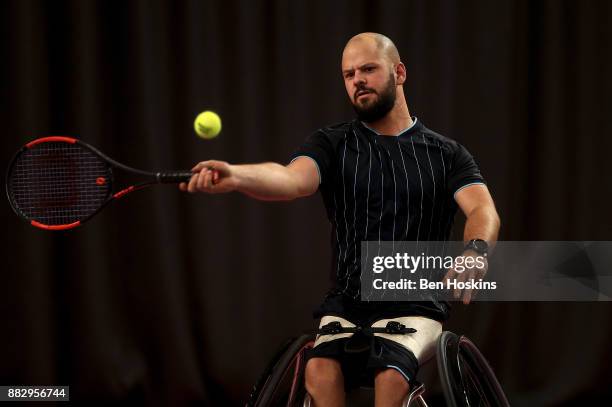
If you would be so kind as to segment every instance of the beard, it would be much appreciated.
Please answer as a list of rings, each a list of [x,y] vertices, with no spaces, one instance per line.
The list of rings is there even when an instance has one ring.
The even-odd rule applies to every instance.
[[[393,107],[396,99],[396,88],[393,74],[392,72],[386,85],[380,93],[375,91],[376,90],[363,86],[359,87],[355,93],[365,90],[377,95],[379,96],[374,101],[360,105],[357,101],[352,104],[359,120],[366,123],[374,122],[386,116]]]

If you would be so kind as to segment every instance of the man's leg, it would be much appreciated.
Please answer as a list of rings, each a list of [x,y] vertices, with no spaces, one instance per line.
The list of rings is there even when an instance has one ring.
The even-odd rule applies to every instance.
[[[407,395],[409,390],[409,384],[402,374],[394,369],[389,368],[377,371],[375,378],[375,407],[400,407],[403,401]]]
[[[312,398],[316,407],[344,407],[345,401],[344,380],[340,364],[336,359],[315,357],[308,360],[305,370],[305,383],[306,389]]]
[[[440,322],[423,317],[413,316],[379,320],[372,324],[373,327],[385,327],[389,321],[393,320],[401,323],[407,327],[411,327],[416,329],[415,333],[403,335],[380,333],[374,334],[377,344],[369,361],[369,367],[378,369],[374,379],[375,385],[375,398],[377,407],[388,406],[400,406],[409,391],[408,378],[415,378],[419,365],[435,354],[435,343],[441,332],[442,326]]]

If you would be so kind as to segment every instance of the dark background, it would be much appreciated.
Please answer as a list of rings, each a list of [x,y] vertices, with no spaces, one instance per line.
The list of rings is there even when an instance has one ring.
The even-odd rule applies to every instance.
[[[502,220],[501,240],[611,240],[610,181],[612,66],[612,3],[605,1],[270,1],[13,1],[1,1],[1,166],[6,167],[14,151],[28,140],[47,135],[69,135],[83,138],[122,163],[146,169],[187,169],[200,159],[216,158],[236,162],[286,161],[294,149],[317,127],[353,118],[340,75],[340,54],[347,39],[361,31],[379,31],[394,39],[409,73],[405,88],[411,112],[432,129],[460,141],[474,154],[488,182]],[[218,196],[186,195],[169,186],[143,191],[110,206],[82,228],[57,234],[34,229],[14,216],[6,199],[0,203],[3,260],[0,284],[0,384],[70,384],[73,399],[177,404],[200,400],[206,405],[238,405],[282,340],[314,325],[309,314],[327,289],[330,229],[319,195],[289,203],[262,203],[237,194]],[[481,303],[456,307],[446,329],[468,334],[489,358],[514,405],[555,405],[600,400],[611,395],[612,304],[606,303]],[[198,112],[215,109],[225,122],[220,137],[210,142],[195,138],[191,123]],[[425,370],[424,381],[436,382]],[[460,215],[455,234],[461,236]]]

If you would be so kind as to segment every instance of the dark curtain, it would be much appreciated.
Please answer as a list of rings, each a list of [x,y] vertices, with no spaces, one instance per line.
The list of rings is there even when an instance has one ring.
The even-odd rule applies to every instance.
[[[466,145],[480,164],[502,217],[502,240],[611,240],[609,155],[612,150],[611,100],[612,90],[612,5],[607,1],[267,1],[56,1],[1,1],[1,164],[6,167],[18,146],[44,135],[72,135],[89,142],[119,161],[143,169],[187,169],[200,160],[217,157],[234,163],[272,161],[283,163],[310,132],[324,125],[353,118],[339,70],[342,47],[351,36],[362,31],[380,31],[394,40],[408,69],[407,95],[410,111],[429,127]],[[124,401],[165,405],[199,400],[203,405],[239,405],[281,341],[314,325],[310,314],[328,287],[330,229],[319,195],[288,203],[262,203],[240,195],[190,196],[168,185],[137,193],[111,205],[82,228],[61,234],[36,230],[14,216],[6,199],[1,204],[3,262],[0,277],[0,384],[69,384],[73,400]],[[610,397],[611,375],[612,305],[603,303],[481,303],[456,307],[446,328],[469,335],[493,364],[514,405],[558,405]],[[191,127],[197,112],[214,109],[224,118],[222,135],[210,142],[196,138]],[[435,394],[435,375],[425,367],[423,374]],[[454,235],[461,236],[462,216],[458,216]]]

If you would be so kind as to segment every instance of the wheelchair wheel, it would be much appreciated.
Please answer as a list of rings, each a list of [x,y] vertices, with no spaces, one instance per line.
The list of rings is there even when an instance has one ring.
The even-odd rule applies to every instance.
[[[306,349],[312,348],[314,341],[313,335],[306,334],[296,338],[289,339],[279,350],[269,364],[253,388],[245,407],[288,406],[301,406],[305,397],[304,379],[303,375],[304,371],[304,353]]]
[[[447,405],[451,407],[486,406],[509,406],[509,403],[492,369],[484,357],[473,343],[466,336],[458,336],[452,332],[444,331],[438,343],[437,356],[438,369]]]

